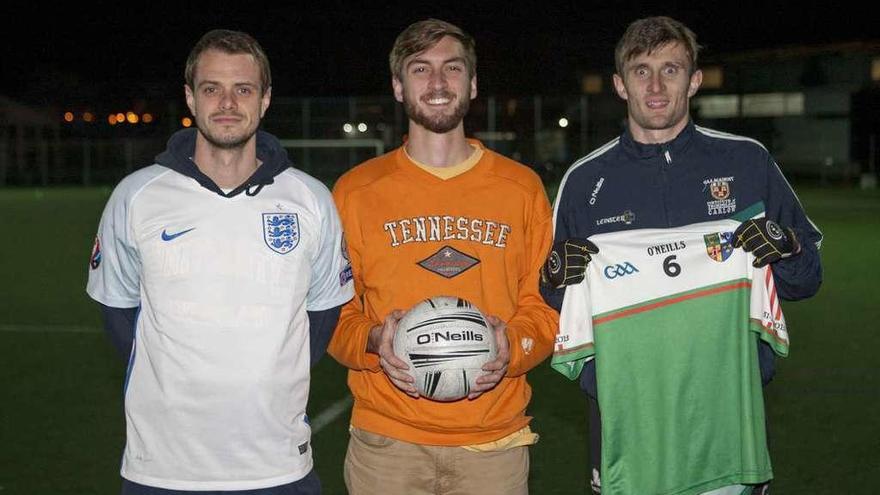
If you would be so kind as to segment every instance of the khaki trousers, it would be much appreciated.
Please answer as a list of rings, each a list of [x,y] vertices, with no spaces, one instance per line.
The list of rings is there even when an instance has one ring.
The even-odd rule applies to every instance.
[[[503,451],[473,452],[460,447],[419,445],[352,428],[344,468],[344,478],[349,495],[528,495],[529,452],[526,446],[516,447]]]

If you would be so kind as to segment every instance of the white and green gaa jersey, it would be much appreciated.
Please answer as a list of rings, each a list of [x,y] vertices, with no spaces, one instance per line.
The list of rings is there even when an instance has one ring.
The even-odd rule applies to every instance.
[[[588,266],[586,280],[566,289],[552,366],[572,380],[579,376],[584,361],[595,358],[602,426],[602,494],[698,494],[729,485],[757,483],[773,478],[765,437],[764,409],[757,354],[756,338],[766,340],[779,355],[788,355],[788,336],[770,269],[752,267],[753,255],[732,247],[732,233],[740,223],[736,218],[667,229],[641,229],[596,235],[589,238],[601,249]],[[760,204],[744,212],[743,219],[764,214]]]
[[[105,305],[118,308],[139,307],[125,393],[127,440],[121,470],[122,477],[140,484],[176,490],[247,490],[287,484],[302,478],[312,469],[309,425],[305,414],[310,381],[309,311],[321,311],[342,305],[353,296],[350,267],[344,247],[341,225],[328,188],[303,172],[290,168],[280,173],[256,195],[220,196],[189,177],[157,164],[131,174],[115,188],[102,217],[88,281],[88,295]]]

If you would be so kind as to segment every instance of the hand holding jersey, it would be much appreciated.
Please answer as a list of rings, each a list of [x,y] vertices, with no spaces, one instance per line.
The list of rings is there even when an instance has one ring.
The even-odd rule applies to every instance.
[[[754,267],[759,268],[799,253],[800,245],[792,228],[779,226],[776,222],[765,218],[744,221],[734,233],[734,248],[742,247],[746,252],[752,252],[755,256]],[[542,283],[557,288],[578,284],[584,279],[587,267],[592,259],[591,255],[599,253],[598,246],[586,239],[572,238],[566,240],[555,242],[541,272]]]
[[[782,227],[775,222],[766,218],[746,220],[734,231],[734,248],[742,247],[746,252],[754,253],[755,259],[752,266],[759,268],[791,256],[800,252],[800,245],[792,229],[788,227]]]
[[[583,280],[592,254],[596,254],[600,251],[590,240],[578,238],[573,238],[555,242],[547,259],[541,270],[541,279],[542,283],[558,289],[562,287],[579,283]]]

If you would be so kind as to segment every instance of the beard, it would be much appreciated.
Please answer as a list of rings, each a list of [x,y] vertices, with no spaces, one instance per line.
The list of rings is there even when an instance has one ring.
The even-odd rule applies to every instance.
[[[256,133],[258,125],[245,129],[239,132],[223,131],[218,132],[209,125],[210,117],[207,122],[203,122],[199,119],[196,119],[197,128],[206,141],[217,148],[225,150],[230,150],[242,148]]]
[[[466,114],[468,113],[470,100],[470,90],[468,89],[449,114],[438,113],[434,115],[428,115],[421,110],[416,103],[406,98],[404,104],[405,112],[410,120],[430,131],[439,134],[444,134],[456,128],[461,122]],[[445,91],[439,91],[424,95],[421,100],[426,101],[432,98],[442,97],[452,99],[454,102],[455,94]]]

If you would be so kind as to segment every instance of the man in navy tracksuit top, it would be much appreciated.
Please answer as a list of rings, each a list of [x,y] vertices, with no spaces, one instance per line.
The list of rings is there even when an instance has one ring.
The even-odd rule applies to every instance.
[[[754,253],[760,265],[771,264],[777,290],[782,299],[797,300],[813,296],[821,283],[820,244],[823,235],[807,217],[800,202],[768,151],[758,141],[695,126],[688,117],[689,102],[703,79],[696,65],[698,46],[691,30],[671,18],[655,17],[633,22],[616,47],[614,84],[618,95],[628,103],[628,126],[621,136],[572,164],[561,182],[554,209],[555,245],[542,275],[544,297],[555,307],[561,307],[564,286],[581,281],[591,254],[602,248],[585,240],[594,234],[644,228],[668,228],[729,217],[760,201],[765,205],[766,219],[746,222],[735,232],[736,245]],[[590,446],[593,469],[593,490],[599,494],[600,419],[598,411],[594,360],[589,362],[581,374],[581,386],[590,399]],[[759,344],[762,381],[766,384],[774,374],[773,353],[766,344]],[[767,485],[755,488],[755,493],[767,493]]]

